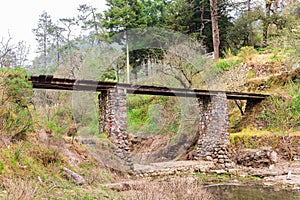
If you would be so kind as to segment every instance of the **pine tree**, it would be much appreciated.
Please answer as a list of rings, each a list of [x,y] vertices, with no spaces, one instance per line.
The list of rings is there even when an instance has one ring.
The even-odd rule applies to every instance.
[[[58,67],[60,65],[61,61],[61,47],[64,43],[65,39],[63,36],[63,32],[67,31],[66,30],[66,29],[61,27],[57,24],[53,24],[49,31],[51,37],[50,44],[51,42],[51,46],[50,48],[55,50],[56,58],[56,67]]]
[[[85,4],[81,5],[80,5],[78,9],[79,13],[78,17],[78,21],[81,25],[81,29],[85,31],[89,31],[89,34],[93,45],[95,43],[99,45],[101,38],[103,30],[101,30],[102,17],[101,13],[97,13],[97,9],[92,6],[89,6]]]
[[[143,7],[139,0],[107,0],[108,10],[104,12],[106,21],[105,19],[103,26],[109,30],[111,35],[114,35],[123,32],[125,33],[126,49],[126,56],[127,78],[127,82],[130,83],[130,77],[129,54],[129,39],[128,30],[136,28],[145,28],[147,25],[146,18],[143,12]],[[124,38],[120,38],[120,42],[121,40]]]
[[[38,42],[37,53],[41,53],[43,60],[43,64],[46,69],[48,68],[47,64],[48,46],[50,41],[51,33],[50,35],[53,24],[50,15],[48,15],[48,13],[44,11],[40,16],[38,22],[37,28],[32,30],[36,37],[36,41]]]

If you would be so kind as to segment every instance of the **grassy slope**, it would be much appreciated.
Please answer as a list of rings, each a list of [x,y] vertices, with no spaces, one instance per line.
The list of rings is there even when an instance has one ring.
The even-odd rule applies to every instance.
[[[58,138],[52,138],[44,132],[33,132],[28,135],[27,140],[11,144],[7,147],[0,148],[0,177],[1,181],[0,188],[0,199],[4,198],[11,199],[88,199],[106,199],[112,197],[117,200],[121,198],[118,194],[101,187],[101,184],[113,182],[116,177],[92,157],[84,146],[76,143],[72,144],[70,139]],[[63,170],[63,166],[82,176],[86,182],[84,185],[76,185],[73,179],[68,179]]]

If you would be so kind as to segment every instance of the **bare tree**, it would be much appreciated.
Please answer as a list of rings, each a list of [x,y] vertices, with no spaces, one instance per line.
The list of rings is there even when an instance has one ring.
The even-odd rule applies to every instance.
[[[12,43],[12,38],[9,33],[8,36],[8,38],[6,40],[3,36],[0,42],[0,68],[13,68],[17,66],[22,66],[22,67],[26,66],[27,56],[28,56],[29,48],[26,44],[26,43],[22,41],[15,44]]]
[[[200,43],[195,42],[191,43],[182,43],[178,45],[175,45],[169,48],[164,54],[163,60],[160,61],[159,70],[161,72],[165,75],[175,78],[179,83],[179,84],[185,88],[191,88],[193,84],[194,79],[199,73],[203,72],[208,62],[204,55],[204,51]]]
[[[19,41],[15,48],[15,64],[16,66],[20,66],[23,67],[27,65],[27,63],[28,59],[27,59],[29,52],[30,47],[28,46],[27,46],[26,42],[22,41],[20,43]]]

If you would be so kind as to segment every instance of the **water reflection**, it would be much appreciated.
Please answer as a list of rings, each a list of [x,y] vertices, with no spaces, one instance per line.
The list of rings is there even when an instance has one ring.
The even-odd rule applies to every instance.
[[[216,200],[300,200],[300,192],[283,190],[277,191],[271,188],[267,188],[260,186],[250,186],[230,185],[210,185],[204,187],[211,193],[212,193]]]

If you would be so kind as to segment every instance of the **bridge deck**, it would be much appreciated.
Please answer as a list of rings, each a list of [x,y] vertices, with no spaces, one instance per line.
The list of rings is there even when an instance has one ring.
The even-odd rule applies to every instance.
[[[105,91],[109,89],[118,87],[125,88],[129,94],[137,94],[154,95],[169,96],[188,97],[207,96],[211,96],[216,95],[222,93],[226,93],[227,99],[237,99],[241,100],[254,99],[262,100],[270,95],[265,94],[247,93],[226,91],[206,90],[193,89],[179,88],[173,88],[153,86],[139,85],[135,85],[123,83],[111,82],[105,82],[89,80],[80,80],[60,78],[55,78],[52,76],[48,76],[42,75],[40,76],[31,76],[30,79],[33,85],[33,88],[45,89],[64,90],[92,91],[99,91],[97,92]]]

